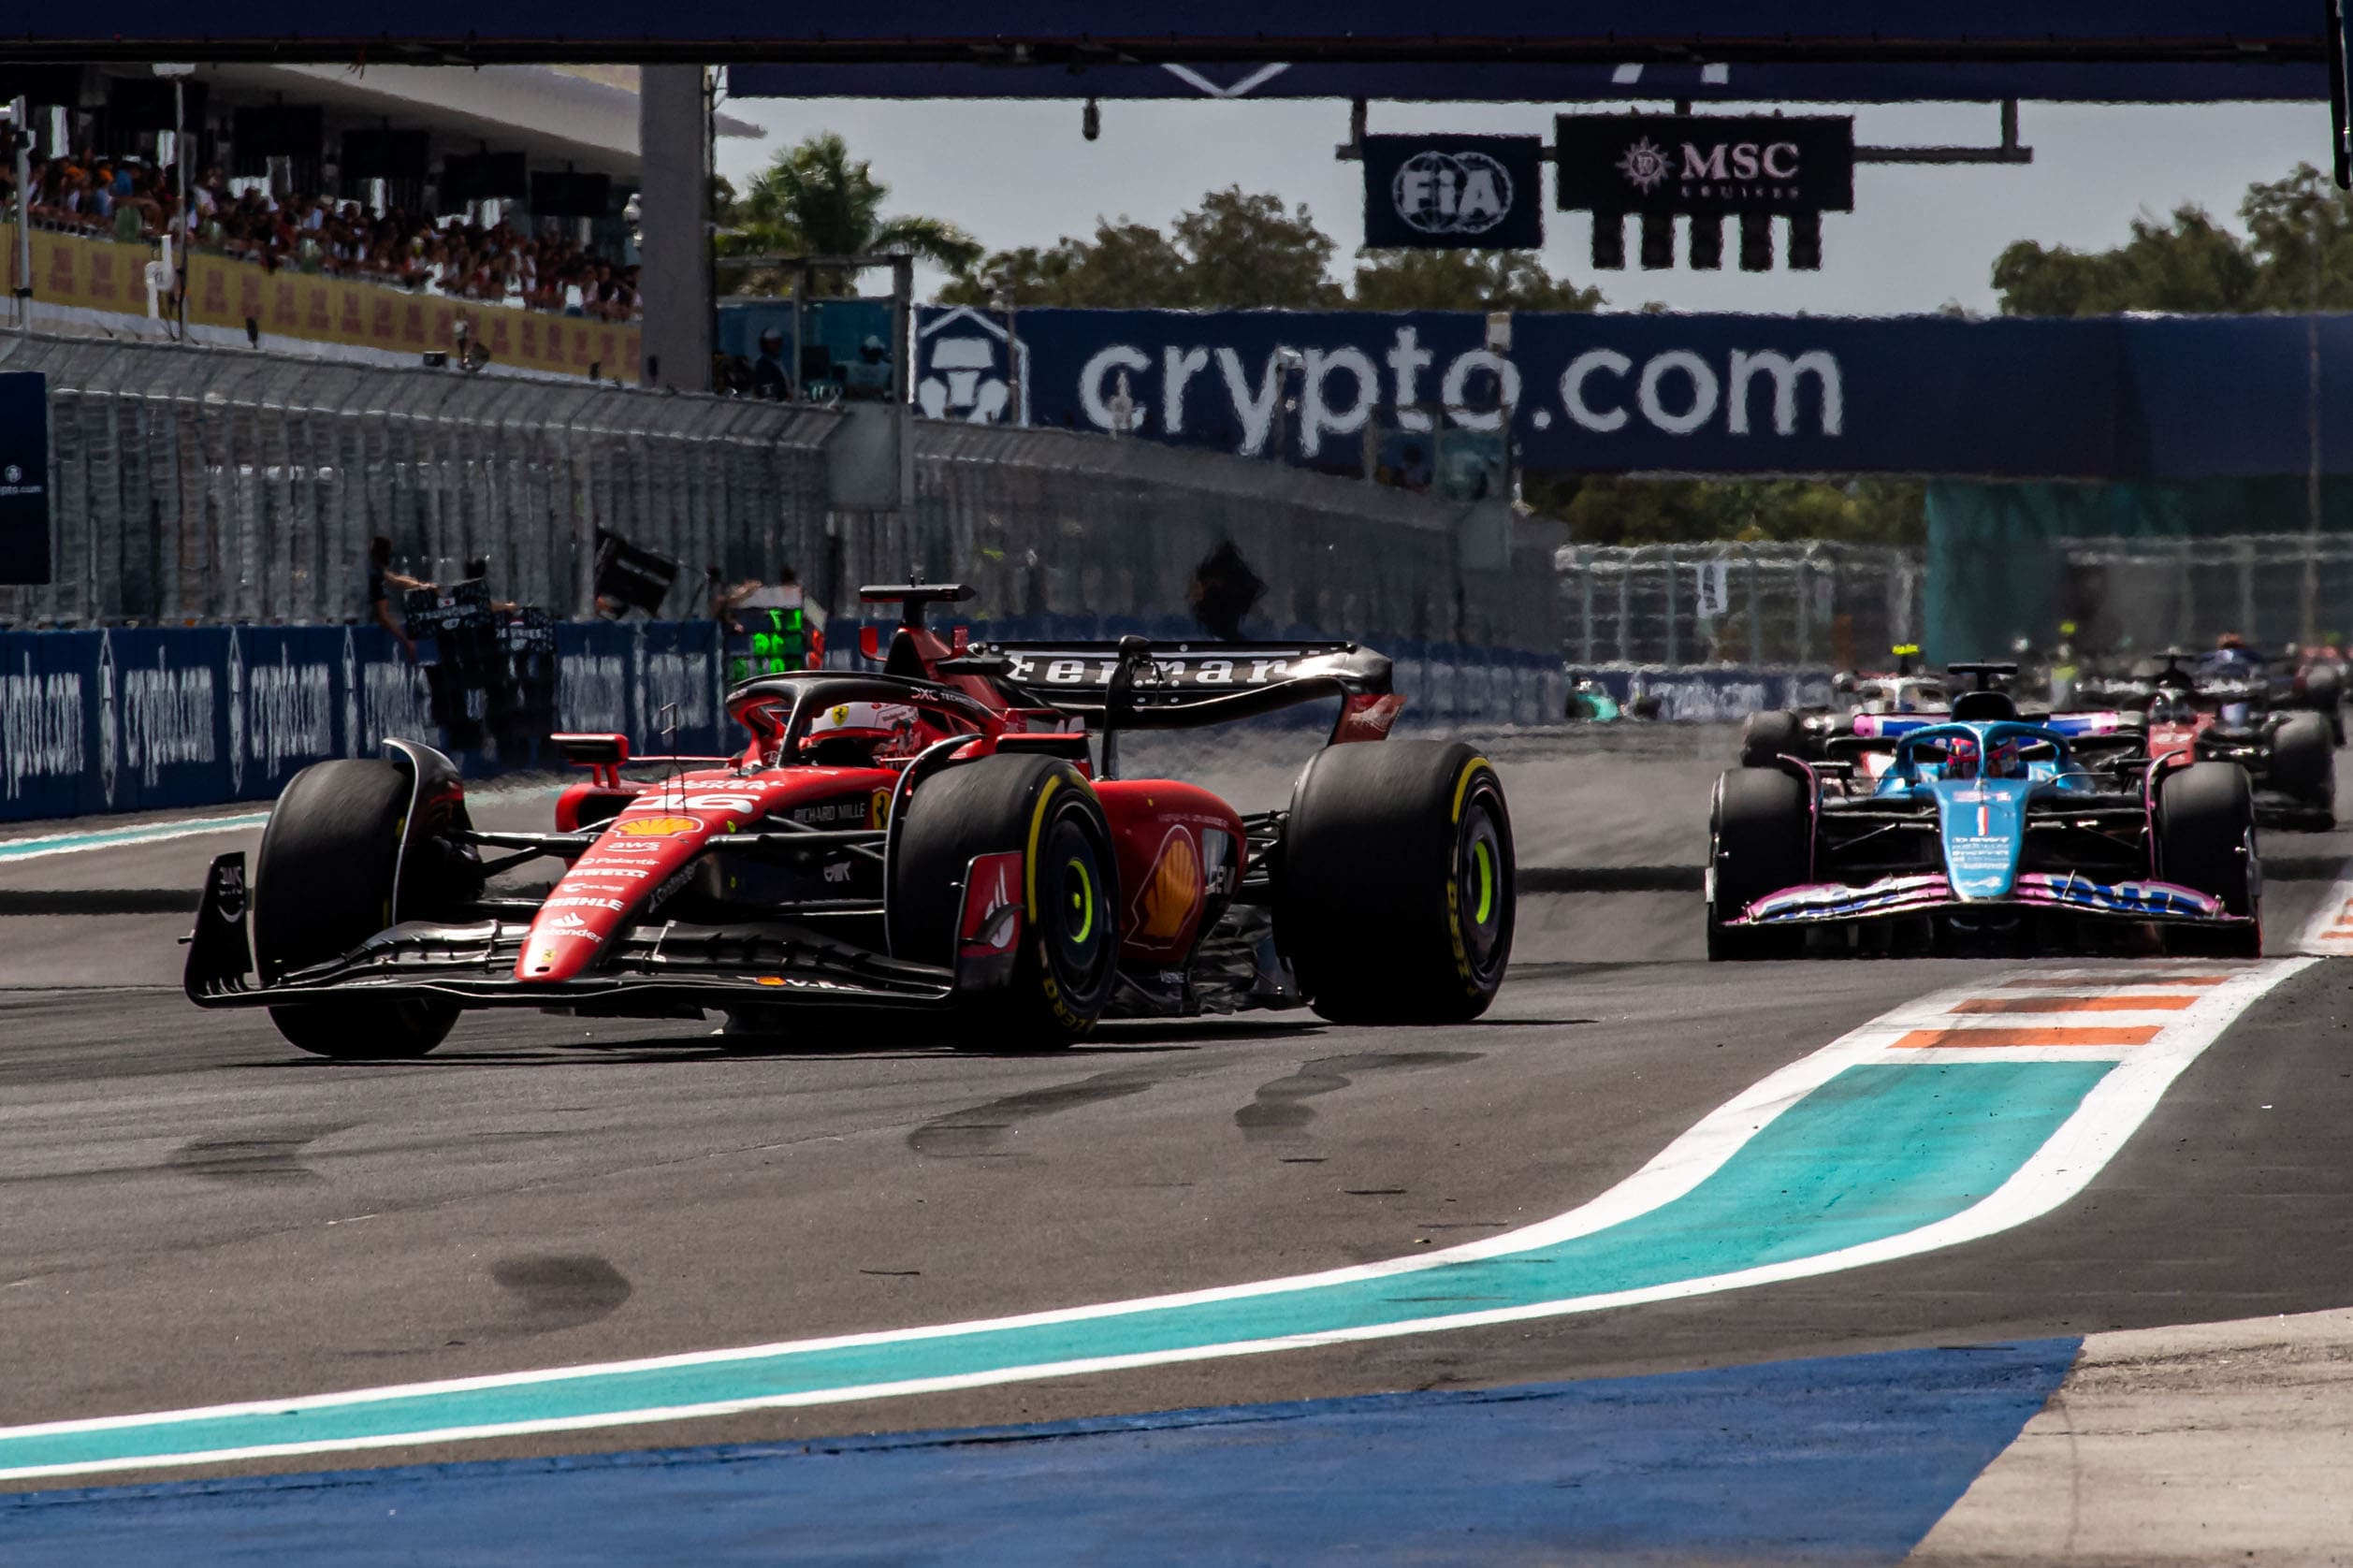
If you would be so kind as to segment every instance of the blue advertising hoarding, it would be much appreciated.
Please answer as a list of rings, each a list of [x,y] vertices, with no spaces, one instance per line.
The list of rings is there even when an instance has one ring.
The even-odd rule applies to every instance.
[[[1442,407],[1454,428],[1496,430],[1504,406],[1524,464],[1592,472],[1890,474],[2007,478],[2174,479],[2302,473],[2310,461],[2306,318],[2279,316],[2080,319],[1829,318],[1727,315],[1518,313],[1507,352],[1487,348],[1488,318],[1476,312],[1232,312],[1023,310],[1014,356],[1003,317],[961,307],[920,312],[915,390],[921,411],[937,417],[998,421],[1025,407],[1030,424],[1098,430],[1358,472],[1367,428],[1389,411]],[[2353,472],[2353,397],[2328,397],[2327,388],[2353,385],[2353,316],[2322,316],[2317,324],[2324,394],[2317,413],[2324,471]]]
[[[455,750],[434,718],[428,671],[404,660],[388,633],[372,626],[236,627],[0,632],[0,821],[273,799],[296,772],[318,760],[378,755],[386,738],[410,738]],[[559,626],[559,728],[628,733],[636,750],[654,750],[664,708],[675,704],[681,749],[705,752],[720,743],[725,721],[718,702],[717,635],[711,623],[594,623]],[[469,774],[545,762],[536,756],[459,755]]]
[[[48,450],[48,403],[46,377],[37,372],[0,373],[0,585],[43,585],[52,580]]]
[[[374,626],[240,627],[0,632],[0,822],[273,800],[297,771],[327,758],[380,756],[386,738],[415,739],[453,753],[469,777],[551,764],[536,751],[501,757],[458,749],[435,719],[428,671],[404,660],[388,633]],[[559,732],[626,733],[635,753],[727,754],[743,743],[723,707],[721,644],[714,622],[565,623],[557,627],[555,727]],[[1555,654],[1386,636],[1378,644],[1393,660],[1409,725],[1547,724],[1561,719],[1565,686]],[[1133,633],[1198,636],[1189,617],[1153,626],[1115,617],[1067,616],[978,622],[980,637],[1093,640]],[[829,662],[843,669],[856,666],[860,622],[843,617],[829,625]],[[1285,725],[1329,724],[1331,710],[1317,706],[1283,715]]]

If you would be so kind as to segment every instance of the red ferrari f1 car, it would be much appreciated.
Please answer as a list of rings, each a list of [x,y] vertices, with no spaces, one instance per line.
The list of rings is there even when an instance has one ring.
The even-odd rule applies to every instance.
[[[413,741],[389,744],[390,759],[325,762],[296,775],[274,807],[249,881],[241,852],[212,863],[187,956],[184,989],[200,1007],[263,1007],[292,1044],[334,1058],[407,1057],[432,1050],[468,1008],[529,1007],[595,1017],[693,1018],[717,1009],[740,1030],[784,1030],[809,1006],[937,1009],[958,1043],[995,1050],[1063,1046],[1103,1019],[1306,1005],[1339,1022],[1447,1023],[1476,1017],[1497,994],[1513,944],[1514,865],[1511,823],[1496,770],[1466,744],[1386,739],[1401,706],[1387,658],[1356,645],[975,644],[924,628],[923,605],[967,596],[960,586],[866,588],[863,599],[904,607],[886,653],[870,631],[862,650],[881,671],[780,673],[742,682],[725,699],[747,741],[733,757],[631,759],[623,735],[558,736],[570,760],[593,771],[559,799],[552,833],[477,831],[449,759]],[[1120,775],[1120,733],[1214,724],[1317,699],[1340,699],[1334,732],[1299,777],[1287,809],[1245,815],[1198,786]],[[502,896],[494,877],[541,858],[562,864],[553,888],[530,897]],[[627,781],[624,767],[651,762],[670,770],[656,781]]]

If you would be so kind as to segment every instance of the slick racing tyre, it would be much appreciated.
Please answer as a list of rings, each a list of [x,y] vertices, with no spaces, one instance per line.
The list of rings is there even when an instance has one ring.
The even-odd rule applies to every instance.
[[[1810,874],[1812,820],[1804,780],[1778,768],[1743,768],[1724,772],[1716,788],[1711,815],[1710,895],[1707,907],[1707,956],[1714,961],[1770,959],[1798,956],[1804,949],[1803,929],[1727,927],[1724,923],[1760,897],[1806,881]]]
[[[1298,782],[1283,834],[1274,932],[1314,1010],[1328,1020],[1355,1024],[1442,1024],[1465,1022],[1485,1012],[1502,983],[1512,944],[1516,908],[1512,833],[1501,782],[1489,762],[1460,742],[1393,741],[1330,746],[1313,757]]]
[[[1066,1047],[1087,1035],[1111,998],[1119,949],[1119,902],[1109,825],[1086,778],[1067,762],[1041,756],[996,755],[951,767],[924,778],[910,795],[892,854],[889,920],[893,956],[946,966],[954,965],[967,874],[975,857],[1009,852],[1024,854],[1024,922],[1011,980],[1002,991],[964,1003],[954,1024],[955,1044],[966,1050],[1027,1052]]]
[[[2317,713],[2299,712],[2287,717],[2273,735],[2267,780],[2270,786],[2313,810],[2334,813],[2334,746],[2326,717]]]
[[[1774,768],[1776,757],[1782,755],[1802,756],[1805,737],[1802,720],[1796,713],[1781,710],[1767,710],[1751,714],[1743,726],[1741,765],[1750,768]]]
[[[273,807],[257,856],[252,893],[254,955],[264,984],[275,984],[294,970],[340,957],[391,923],[395,878],[411,783],[404,772],[384,761],[359,760],[319,762],[295,775]],[[458,1015],[453,1006],[416,998],[341,997],[270,1008],[271,1021],[289,1043],[319,1055],[352,1060],[409,1058],[424,1055],[445,1038]]]
[[[2303,688],[2305,700],[2327,722],[2334,747],[2342,748],[2346,742],[2343,704],[2344,697],[2342,677],[2338,666],[2328,662],[2308,668]]]
[[[2166,880],[2215,895],[2232,915],[2259,916],[2260,878],[2253,793],[2245,771],[2233,762],[2198,762],[2165,775],[2159,784],[2155,814],[2159,875]],[[2254,958],[2260,955],[2259,924],[2219,930],[2183,925],[2166,927],[2167,951],[2179,954]]]

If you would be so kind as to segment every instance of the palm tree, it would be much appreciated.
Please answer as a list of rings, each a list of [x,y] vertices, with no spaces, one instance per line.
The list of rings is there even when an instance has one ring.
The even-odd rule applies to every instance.
[[[981,255],[981,247],[954,224],[931,217],[882,215],[881,207],[890,188],[873,177],[869,161],[852,160],[840,135],[825,131],[778,153],[740,199],[721,199],[719,206],[719,255],[804,255],[906,254],[936,263],[952,271],[967,268]],[[772,293],[790,286],[783,274],[774,269],[732,269],[733,293]],[[835,293],[848,287],[847,277],[812,278],[813,292]]]

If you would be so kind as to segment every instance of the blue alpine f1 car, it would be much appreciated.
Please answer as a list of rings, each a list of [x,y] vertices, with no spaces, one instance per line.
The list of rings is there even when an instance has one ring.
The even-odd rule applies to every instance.
[[[2246,772],[2231,762],[2198,762],[2183,751],[2151,758],[2142,731],[2080,716],[2025,722],[2007,692],[1986,689],[1955,697],[1949,716],[1833,738],[1823,761],[1787,755],[1725,772],[1716,788],[1707,882],[1708,952],[1714,960],[1797,956],[1808,951],[2162,951],[2216,956],[2259,955],[2260,874],[2253,798]]]

